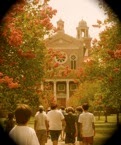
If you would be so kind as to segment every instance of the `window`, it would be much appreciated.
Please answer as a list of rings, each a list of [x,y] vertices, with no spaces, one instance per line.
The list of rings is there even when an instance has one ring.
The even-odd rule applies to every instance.
[[[70,84],[70,90],[72,91],[76,89],[77,88],[77,84]]]
[[[71,57],[71,69],[76,69],[76,61],[77,57],[75,55],[71,55],[70,59]]]
[[[60,64],[64,64],[67,60],[67,54],[65,52],[61,52],[57,54],[56,53],[55,60],[56,62]]]
[[[81,37],[85,37],[85,29],[82,29],[81,33]]]
[[[58,91],[65,91],[65,84],[61,84],[63,83],[57,85],[59,86],[57,87]]]

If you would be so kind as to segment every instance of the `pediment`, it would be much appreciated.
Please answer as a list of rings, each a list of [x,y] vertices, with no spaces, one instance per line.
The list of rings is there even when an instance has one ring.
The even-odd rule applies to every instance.
[[[80,41],[77,39],[64,33],[58,33],[52,36],[53,37],[48,38],[45,40],[46,44],[46,46],[48,46],[53,45],[51,46],[56,45],[57,47],[57,45],[61,46],[62,44],[63,46],[66,45],[64,46],[72,44],[75,45],[80,45]]]
[[[69,45],[69,44],[74,42],[72,41],[66,40],[63,38],[60,38],[56,39],[52,41],[51,41],[47,44],[54,45]]]

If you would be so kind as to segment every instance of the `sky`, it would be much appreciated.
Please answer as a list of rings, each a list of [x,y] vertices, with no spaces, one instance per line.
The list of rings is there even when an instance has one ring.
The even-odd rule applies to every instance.
[[[54,26],[57,26],[57,22],[60,18],[61,19],[64,21],[64,27],[65,33],[74,37],[76,37],[76,28],[78,25],[78,24],[82,19],[86,21],[89,28],[89,31],[90,37],[95,38],[97,38],[100,31],[102,31],[98,28],[91,27],[93,26],[91,25],[96,24],[97,20],[102,20],[102,21],[107,17],[104,15],[104,11],[100,8],[99,7],[97,0],[50,0],[49,5],[53,7],[52,8],[57,10],[57,12],[56,16],[54,16],[52,20],[51,20]]]

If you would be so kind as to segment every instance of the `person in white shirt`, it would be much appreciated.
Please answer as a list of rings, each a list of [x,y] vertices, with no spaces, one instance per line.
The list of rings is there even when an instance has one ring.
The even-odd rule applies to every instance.
[[[52,105],[51,103],[51,110],[47,113],[47,117],[49,125],[49,130],[52,142],[53,142],[53,145],[57,145],[58,144],[58,140],[62,130],[62,125],[64,122],[64,114],[63,116],[62,112],[60,112],[57,108],[57,104],[53,103]]]
[[[28,126],[27,125],[28,122],[30,118],[32,113],[31,108],[27,105],[25,104],[21,104],[16,108],[15,113],[15,117],[17,125],[10,131],[9,136],[14,140],[16,144],[21,145],[40,145],[38,139],[36,135],[36,133],[34,129]]]
[[[40,145],[45,145],[46,142],[47,144],[47,137],[48,125],[47,116],[44,110],[44,107],[43,106],[39,106],[39,112],[35,114],[34,128],[36,132]]]
[[[40,113],[40,109],[43,108],[44,110],[44,108],[41,104],[38,108],[38,110],[35,114],[35,116]],[[46,115],[46,113],[43,109],[43,113],[45,113]]]
[[[84,113],[80,114],[78,121],[80,124],[80,133],[82,137],[83,143],[85,145],[93,145],[93,138],[95,134],[95,128],[94,119],[94,115],[92,113],[88,112],[89,105],[87,104],[89,103],[84,103],[82,106],[83,112]]]

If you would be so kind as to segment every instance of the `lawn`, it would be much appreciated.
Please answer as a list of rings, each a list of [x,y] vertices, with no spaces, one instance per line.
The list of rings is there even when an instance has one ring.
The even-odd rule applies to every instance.
[[[109,116],[108,117],[108,122],[106,123],[103,121],[105,120],[104,116],[101,116],[99,121],[98,118],[99,117],[95,117],[96,135],[95,133],[94,141],[94,145],[103,145],[103,144],[105,141],[106,140],[110,137],[111,137],[112,133],[116,130],[116,117],[115,115],[111,115]],[[29,126],[33,128],[34,118],[31,118],[29,122]]]
[[[106,140],[111,137],[111,136],[116,129],[116,116],[115,115],[111,115],[109,116],[108,117],[108,122],[106,123],[103,121],[105,120],[104,116],[101,116],[100,120],[99,121],[96,117],[95,125],[96,129],[96,133],[94,139],[94,145],[103,145]]]

